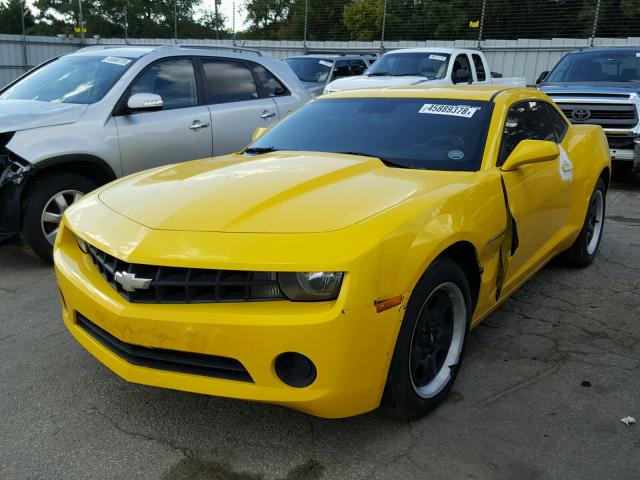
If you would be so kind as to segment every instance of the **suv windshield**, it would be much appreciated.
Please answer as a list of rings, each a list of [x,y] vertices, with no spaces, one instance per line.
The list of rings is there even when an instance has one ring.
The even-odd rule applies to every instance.
[[[0,96],[0,100],[32,100],[59,103],[92,104],[100,100],[131,65],[135,59],[120,57],[88,56],[67,56],[54,61],[40,68],[19,81]]]
[[[288,58],[283,61],[288,64],[300,80],[305,82],[324,83],[327,81],[329,73],[333,65],[333,61],[328,59],[308,58]]]
[[[313,101],[293,113],[266,133],[246,149],[245,154],[257,154],[280,150],[287,150],[344,153],[376,157],[388,165],[407,168],[431,170],[474,171],[480,167],[493,106],[491,102],[466,100],[415,98],[327,98]]]
[[[564,57],[545,79],[545,83],[556,82],[640,82],[640,49],[636,51],[603,51],[595,50],[570,54]]]
[[[373,65],[369,69],[366,73],[367,76],[423,76],[429,79],[440,79],[445,78],[449,61],[450,55],[444,53],[427,52],[423,53],[390,53],[383,56]]]

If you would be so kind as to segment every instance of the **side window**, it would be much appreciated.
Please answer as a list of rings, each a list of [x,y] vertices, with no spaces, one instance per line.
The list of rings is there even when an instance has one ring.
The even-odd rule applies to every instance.
[[[252,73],[245,63],[239,61],[218,59],[214,60],[202,59],[202,65],[206,80],[206,86],[209,100],[213,103],[224,103],[251,100],[259,97],[255,81]]]
[[[189,59],[178,59],[176,60],[166,60],[154,64],[145,71],[135,82],[131,88],[131,95],[141,93],[151,93],[160,95],[164,103],[163,110],[196,106],[198,102],[195,75],[192,61]]]
[[[259,81],[262,85],[266,93],[269,97],[282,96],[290,93],[279,80],[269,71],[261,65],[255,64],[254,69]]]
[[[485,81],[486,79],[486,73],[484,67],[484,65],[481,58],[479,54],[474,54],[473,53],[472,58],[475,68],[478,82]]]
[[[361,75],[366,69],[367,68],[364,61],[362,60],[353,60],[349,61],[351,69],[352,75]]]
[[[552,105],[546,104],[549,114],[555,133],[557,142],[561,143],[564,139],[568,130],[569,126],[565,120],[562,116]]]
[[[501,166],[521,140],[541,140],[556,141],[555,133],[548,116],[545,102],[528,101],[513,105],[508,112],[503,134],[497,166]]]
[[[454,62],[453,71],[454,75],[458,70],[463,69],[467,69],[470,73],[471,71],[467,55],[465,54],[461,54],[456,57],[456,58]]]
[[[333,76],[335,78],[347,77],[351,75],[350,69],[347,61],[345,60],[340,60],[335,63],[335,64]]]

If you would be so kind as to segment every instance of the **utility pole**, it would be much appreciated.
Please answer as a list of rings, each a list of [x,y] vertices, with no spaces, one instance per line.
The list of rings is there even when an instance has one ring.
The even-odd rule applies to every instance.
[[[79,24],[81,40],[81,45],[84,45],[85,41],[84,34],[84,26],[82,8],[82,0],[78,0],[79,11]]]
[[[125,43],[127,44],[129,43],[128,38],[128,14],[129,0],[127,0],[125,4],[124,11],[124,29]]]
[[[482,7],[480,22],[479,28],[478,43],[478,50],[479,48],[480,50],[483,33],[484,20],[485,16],[486,6],[486,0],[483,0]]]
[[[23,0],[21,20],[22,20],[22,31],[23,37],[22,41],[23,51],[23,63],[25,73],[28,69],[28,53],[26,36],[25,17],[27,10],[26,0]]]
[[[304,22],[303,46],[306,52],[307,48],[307,42],[306,44],[307,39],[307,35],[308,15],[308,0],[305,0]]]
[[[219,38],[218,27],[218,6],[221,1],[222,0],[214,0],[214,24],[216,36],[216,40],[220,39]]]
[[[177,19],[177,0],[174,0],[174,43],[178,44],[178,38]]]
[[[597,33],[597,29],[599,20],[599,13],[601,4],[601,0],[597,0],[595,14],[590,41],[590,46],[593,47],[594,45],[594,39]]]
[[[232,43],[234,47],[236,44],[236,12],[235,1],[233,1],[232,4]]]
[[[380,53],[383,54],[384,52],[384,42],[385,32],[386,20],[387,4],[387,0],[384,0],[383,7],[382,27],[381,32],[381,38]]]

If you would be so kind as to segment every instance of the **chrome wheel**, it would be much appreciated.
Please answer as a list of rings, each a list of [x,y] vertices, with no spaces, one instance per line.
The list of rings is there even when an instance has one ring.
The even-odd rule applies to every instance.
[[[596,189],[590,203],[587,219],[587,253],[592,256],[598,246],[602,231],[604,216],[604,199],[602,191],[598,189]]]
[[[51,197],[46,203],[42,213],[41,222],[42,231],[47,241],[53,246],[58,231],[62,216],[67,208],[84,196],[84,193],[77,190],[64,190]]]
[[[441,284],[430,293],[421,309],[412,334],[409,355],[409,373],[414,390],[421,398],[430,398],[436,396],[450,382],[452,371],[458,363],[464,342],[467,315],[466,306],[463,293],[456,284],[448,282]]]

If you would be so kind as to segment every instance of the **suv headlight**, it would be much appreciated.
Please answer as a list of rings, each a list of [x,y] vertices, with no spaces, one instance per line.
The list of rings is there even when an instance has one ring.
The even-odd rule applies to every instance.
[[[337,298],[340,291],[343,278],[343,272],[282,272],[278,274],[278,279],[281,290],[288,299],[294,301],[320,301],[333,300]]]

